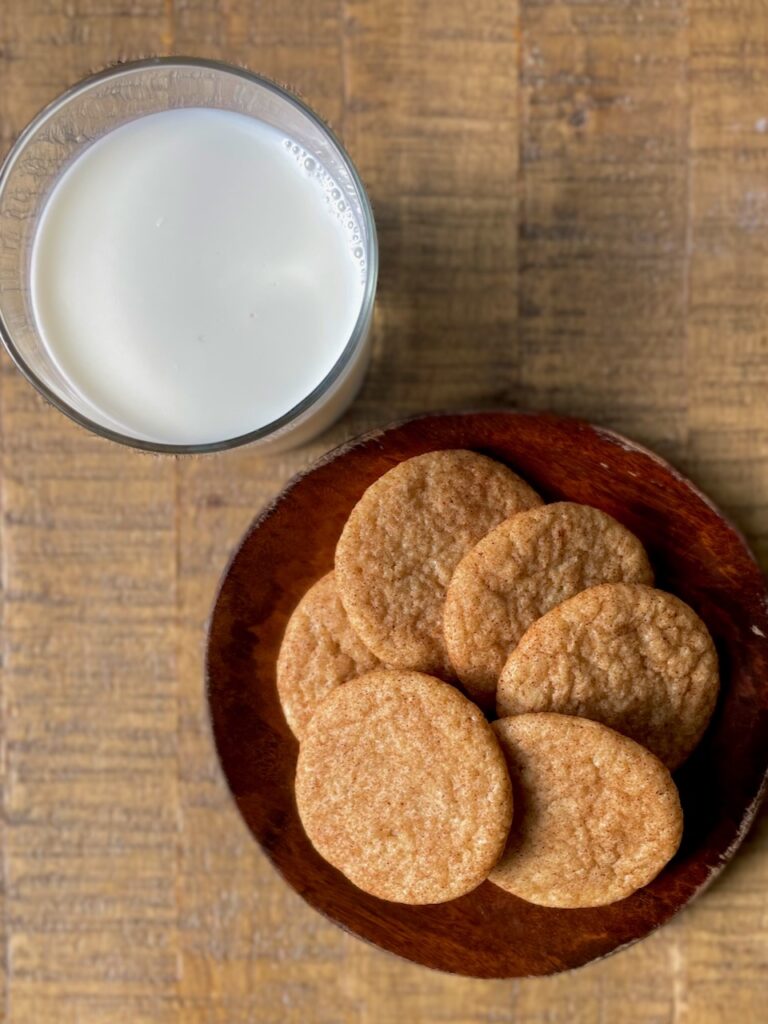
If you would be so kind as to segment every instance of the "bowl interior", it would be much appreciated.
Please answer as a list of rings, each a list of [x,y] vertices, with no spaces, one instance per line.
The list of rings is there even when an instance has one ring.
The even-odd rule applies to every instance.
[[[753,819],[768,767],[768,597],[764,578],[740,535],[695,487],[658,457],[624,439],[583,422],[551,416],[499,412],[423,417],[367,436],[330,454],[294,481],[251,525],[227,570],[213,610],[208,637],[208,695],[216,745],[231,792],[246,823],[281,874],[308,903],[345,928],[387,950],[429,967],[479,977],[517,977],[548,974],[582,965],[645,936],[693,898],[729,860]],[[332,568],[335,544],[351,508],[371,482],[404,458],[440,448],[468,448],[493,456],[517,471],[548,500],[564,499],[591,504],[614,516],[642,539],[655,568],[658,586],[679,595],[699,613],[714,637],[721,663],[722,690],[713,722],[697,751],[676,774],[685,813],[684,839],[677,856],[655,881],[631,897],[607,907],[581,910],[546,909],[529,904],[486,882],[470,894],[443,905],[414,907],[388,903],[361,892],[313,850],[298,817],[292,786],[298,746],[283,717],[276,692],[275,663],[287,618],[309,585]]]

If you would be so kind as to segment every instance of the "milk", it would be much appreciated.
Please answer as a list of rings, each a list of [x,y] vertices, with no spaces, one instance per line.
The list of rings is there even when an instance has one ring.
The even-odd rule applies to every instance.
[[[85,150],[59,179],[43,209],[31,252],[31,300],[38,331],[67,384],[86,401],[93,419],[140,439],[171,444],[203,444],[236,437],[273,422],[291,410],[321,383],[343,352],[360,314],[367,272],[360,227],[336,184],[312,156],[272,127],[236,112],[198,108],[170,110],[141,117],[110,132]],[[312,433],[335,417],[349,399],[364,370],[364,345],[303,430]]]

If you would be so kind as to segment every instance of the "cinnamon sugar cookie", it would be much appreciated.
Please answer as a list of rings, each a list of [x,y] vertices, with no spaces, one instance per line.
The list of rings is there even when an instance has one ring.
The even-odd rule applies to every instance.
[[[719,685],[716,649],[705,625],[690,607],[673,595],[641,585],[605,584],[585,590],[554,608],[531,625],[511,654],[501,674],[497,692],[497,708],[500,716],[526,712],[551,711],[588,718],[605,724],[649,748],[672,770],[685,760],[699,742],[714,709]]]
[[[635,742],[596,722],[555,714],[523,714],[498,720],[493,726],[507,758],[515,794],[516,816],[504,854],[490,876],[490,880],[514,895],[542,906],[568,908],[599,906],[620,900],[652,881],[676,852],[682,835],[682,812],[677,791],[667,769],[655,756]]]
[[[316,850],[363,891],[390,901],[418,904],[440,903],[465,894],[484,881],[504,849],[512,816],[512,792],[504,757],[493,732],[480,711],[454,687],[419,673],[378,669],[332,691],[309,722],[300,749],[296,774],[296,800],[303,825]]]
[[[494,526],[515,513],[542,504],[535,492],[508,468],[484,456],[466,450],[444,450],[416,456],[396,466],[371,485],[354,508],[338,542],[335,564],[338,590],[353,627],[363,641],[385,664],[445,675],[449,670],[442,629],[442,612],[446,589],[456,565],[467,551]]]
[[[354,632],[338,595],[332,571],[311,586],[297,606],[288,622],[277,661],[277,688],[283,710],[289,725],[299,739],[319,703],[337,686],[376,667],[379,663]]]
[[[495,693],[497,681],[508,656],[532,623],[553,607],[582,590],[603,582],[652,583],[652,570],[640,540],[610,516],[586,505],[563,502],[532,509],[506,520],[481,540],[459,563],[448,586],[443,618],[447,649],[455,672],[472,695],[485,701]]]

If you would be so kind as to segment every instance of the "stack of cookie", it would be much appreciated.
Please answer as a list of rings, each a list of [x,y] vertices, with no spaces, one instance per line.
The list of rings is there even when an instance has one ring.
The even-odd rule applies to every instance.
[[[565,502],[546,504],[522,479],[501,464],[471,451],[430,452],[397,465],[369,487],[349,517],[336,549],[335,570],[311,587],[288,622],[277,665],[278,690],[287,721],[300,742],[295,795],[304,828],[317,850],[361,889],[383,899],[416,904],[438,903],[464,895],[486,879],[531,902],[554,907],[596,906],[622,899],[652,880],[674,854],[681,840],[682,810],[671,772],[692,752],[713,713],[718,687],[717,657],[708,631],[694,611],[673,595],[654,589],[652,569],[640,541],[613,518],[591,507]]]

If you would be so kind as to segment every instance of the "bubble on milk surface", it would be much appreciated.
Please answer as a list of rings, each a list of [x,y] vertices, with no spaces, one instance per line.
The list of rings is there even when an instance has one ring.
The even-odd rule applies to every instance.
[[[365,278],[364,248],[360,245],[361,239],[360,228],[354,216],[354,211],[343,197],[342,189],[333,177],[313,155],[289,138],[283,140],[284,147],[296,160],[301,169],[322,189],[327,208],[337,218],[346,235],[351,254],[358,264],[364,281]],[[347,190],[352,198],[355,195],[351,184]]]

